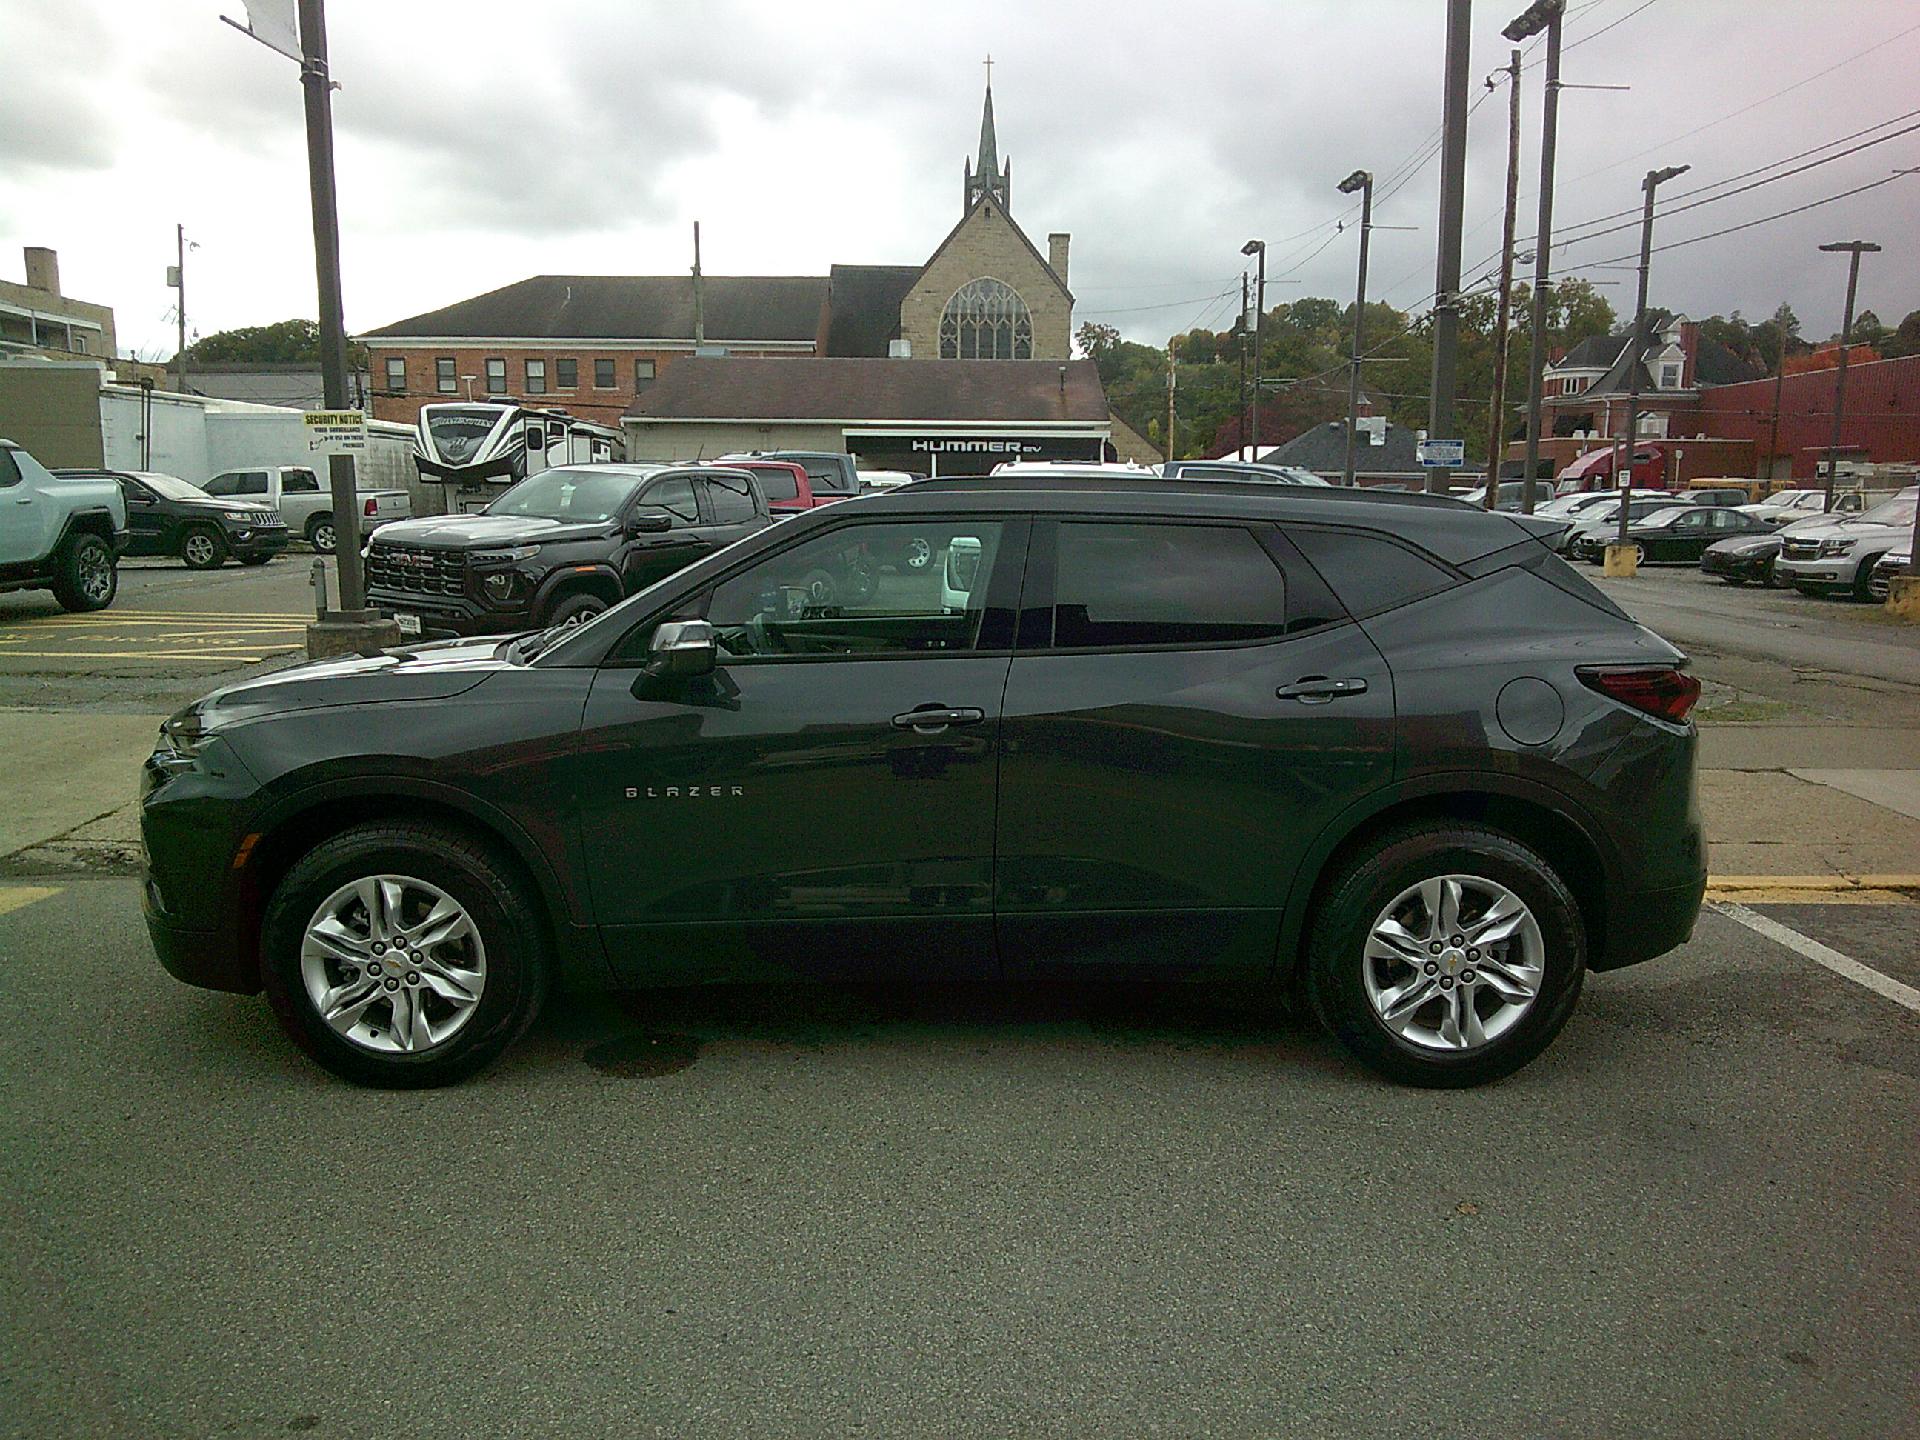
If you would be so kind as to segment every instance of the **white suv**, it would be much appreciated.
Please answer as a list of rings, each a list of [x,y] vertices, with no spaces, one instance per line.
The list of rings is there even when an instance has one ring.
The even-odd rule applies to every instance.
[[[1891,550],[1903,548],[1911,537],[1920,487],[1911,487],[1865,513],[1818,524],[1796,526],[1791,534],[1783,536],[1781,552],[1774,564],[1777,583],[1790,584],[1805,594],[1848,592],[1861,601],[1871,598],[1870,582],[1875,562]]]

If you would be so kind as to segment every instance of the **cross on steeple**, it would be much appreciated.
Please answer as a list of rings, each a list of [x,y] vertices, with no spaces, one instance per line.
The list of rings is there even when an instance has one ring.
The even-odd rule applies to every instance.
[[[986,84],[989,91],[991,87],[991,70],[994,63],[990,52],[985,56],[984,64],[986,71]]]

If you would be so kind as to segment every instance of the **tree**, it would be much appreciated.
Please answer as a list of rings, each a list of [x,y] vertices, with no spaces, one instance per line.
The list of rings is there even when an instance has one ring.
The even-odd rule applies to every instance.
[[[1114,326],[1087,321],[1082,323],[1076,333],[1075,340],[1082,356],[1098,361],[1113,351],[1122,341],[1121,331]]]
[[[1882,356],[1889,359],[1920,354],[1920,309],[1908,313],[1898,326],[1879,346]]]
[[[250,363],[269,363],[318,362],[320,357],[320,339],[318,322],[304,319],[290,319],[268,325],[241,327],[203,337],[189,346],[187,352],[189,359],[205,363],[235,362]]]
[[[1861,312],[1855,317],[1849,344],[1877,347],[1890,332],[1873,310],[1868,309]]]

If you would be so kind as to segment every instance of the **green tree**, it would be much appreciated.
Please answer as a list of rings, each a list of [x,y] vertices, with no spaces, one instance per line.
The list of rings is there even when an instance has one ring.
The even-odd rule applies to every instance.
[[[1920,354],[1920,309],[1909,313],[1882,343],[1879,348],[1884,358],[1895,358]]]
[[[320,336],[317,322],[304,319],[290,319],[268,325],[241,327],[202,337],[188,347],[188,358],[206,363],[235,362],[268,363],[318,362],[320,357]]]
[[[1855,318],[1849,344],[1876,347],[1890,332],[1872,309],[1861,311]]]

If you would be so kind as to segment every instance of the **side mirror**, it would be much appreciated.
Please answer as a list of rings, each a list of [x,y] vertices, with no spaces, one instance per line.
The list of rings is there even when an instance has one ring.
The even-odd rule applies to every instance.
[[[639,510],[629,517],[625,526],[626,533],[630,536],[663,533],[669,531],[672,525],[671,517],[663,511],[655,510]]]
[[[650,646],[650,658],[645,668],[647,673],[655,676],[685,678],[711,674],[717,665],[717,641],[713,626],[707,620],[665,621],[656,630]]]

